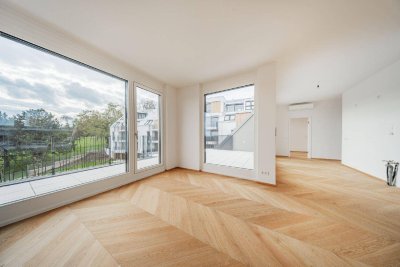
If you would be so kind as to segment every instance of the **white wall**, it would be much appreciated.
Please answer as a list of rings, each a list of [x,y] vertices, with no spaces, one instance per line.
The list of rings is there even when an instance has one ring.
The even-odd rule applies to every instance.
[[[398,61],[354,86],[343,94],[343,152],[342,163],[349,166],[376,177],[386,180],[385,168],[382,160],[390,160],[400,161],[400,61]],[[399,186],[400,175],[398,175],[397,185]]]
[[[289,156],[290,147],[289,136],[289,118],[302,118],[309,117],[311,121],[311,152],[311,158],[336,159],[341,159],[342,125],[342,107],[341,98],[335,98],[323,101],[314,102],[314,109],[310,110],[296,111],[288,111],[288,105],[277,105],[277,138],[276,147],[277,155],[282,156]]]
[[[178,149],[179,167],[196,170],[200,170],[200,98],[200,85],[177,89],[178,117]]]
[[[178,149],[177,147],[178,143],[177,134],[177,130],[179,126],[178,124],[177,99],[177,90],[172,87],[167,85],[164,89],[165,101],[165,133],[166,137],[165,138],[166,142],[165,147],[166,153],[165,162],[165,166],[167,170],[177,167],[178,163]]]
[[[307,144],[308,146],[308,118],[292,118],[294,119],[290,119],[290,151],[308,152]]]
[[[275,139],[276,115],[276,64],[266,64],[257,69],[256,76],[255,112],[256,124],[256,167],[257,175],[256,180],[272,184],[276,184],[276,180]]]

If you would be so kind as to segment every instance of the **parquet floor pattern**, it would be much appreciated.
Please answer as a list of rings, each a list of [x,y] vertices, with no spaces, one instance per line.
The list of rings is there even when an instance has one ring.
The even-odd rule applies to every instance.
[[[313,160],[294,158],[277,158],[277,187],[269,186],[249,181],[212,174],[180,169],[175,169],[69,205],[0,229],[0,266],[219,266],[400,266],[400,189],[388,187],[381,181],[346,167],[335,161]]]

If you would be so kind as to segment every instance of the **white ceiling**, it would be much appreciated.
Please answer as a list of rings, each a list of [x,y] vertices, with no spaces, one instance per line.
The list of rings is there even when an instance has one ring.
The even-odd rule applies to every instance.
[[[278,66],[277,87],[277,99],[279,103],[288,103],[318,100],[338,95],[352,85],[400,58],[400,0],[217,0],[144,0],[140,1],[120,0],[71,0],[65,1],[43,0],[12,0],[11,3],[33,15],[68,32],[86,42],[148,73],[173,86],[181,87],[211,80],[224,76],[244,71],[270,61],[276,61]]]

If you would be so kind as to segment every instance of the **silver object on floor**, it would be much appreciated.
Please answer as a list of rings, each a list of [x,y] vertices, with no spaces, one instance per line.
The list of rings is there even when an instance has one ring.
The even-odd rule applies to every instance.
[[[392,160],[385,160],[383,161],[387,163],[386,164],[387,184],[390,186],[396,186],[396,178],[398,170],[399,162],[396,162]]]

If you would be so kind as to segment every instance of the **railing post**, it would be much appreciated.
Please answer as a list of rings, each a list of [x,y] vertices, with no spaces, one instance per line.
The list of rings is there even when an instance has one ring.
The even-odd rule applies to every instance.
[[[54,144],[53,137],[50,137],[51,142],[51,146],[52,160],[52,175],[55,175],[55,160],[54,155],[55,153],[54,148]]]
[[[107,140],[108,138],[108,145],[109,149],[108,147],[109,153],[109,165],[113,164],[112,163],[112,155],[111,150],[112,152],[111,148],[111,144],[112,146],[111,141],[111,136],[107,137],[109,138],[106,137]]]

